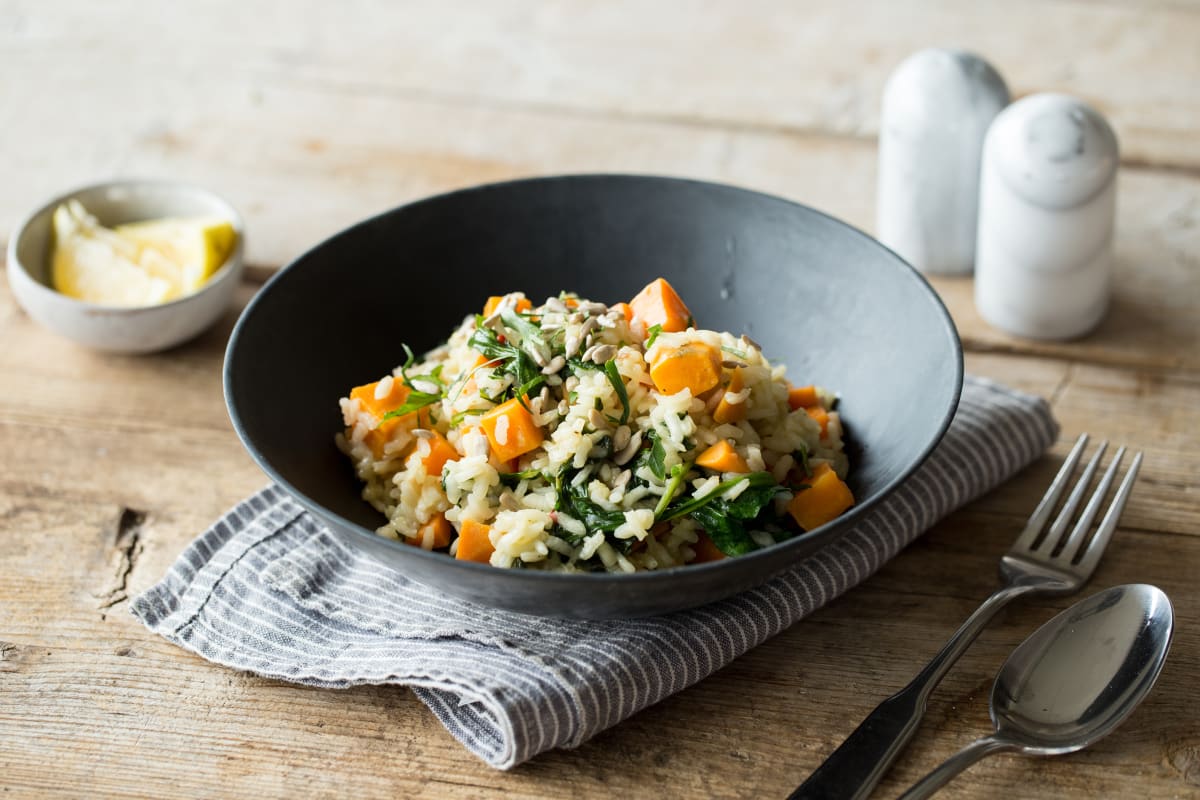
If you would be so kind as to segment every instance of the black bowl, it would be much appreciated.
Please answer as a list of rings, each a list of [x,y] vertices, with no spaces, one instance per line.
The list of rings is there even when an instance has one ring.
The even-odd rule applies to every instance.
[[[944,434],[957,405],[962,381],[962,350],[949,314],[924,279],[900,258],[864,233],[819,212],[778,198],[726,186],[660,177],[599,175],[523,180],[463,190],[409,204],[360,223],[308,251],[273,278],[245,309],[228,345],[224,373],[226,401],[236,432],[261,467],[344,541],[424,584],[478,603],[532,614],[582,618],[634,617],[699,606],[758,584],[842,534],[916,469]],[[363,500],[350,464],[333,443],[342,422],[337,402],[351,387],[378,378],[403,360],[401,342],[420,352],[438,344],[489,296],[521,289],[536,301],[565,289],[605,302],[625,300],[658,275],[670,280],[704,328],[749,334],[796,380],[837,390],[852,464],[850,483],[859,504],[825,526],[765,550],[708,564],[628,575],[573,575],[488,567],[384,539],[372,532],[384,519]]]

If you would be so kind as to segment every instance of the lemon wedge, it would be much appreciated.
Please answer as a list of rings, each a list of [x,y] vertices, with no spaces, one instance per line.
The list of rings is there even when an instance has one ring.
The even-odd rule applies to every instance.
[[[173,218],[125,224],[110,229],[103,226],[77,201],[71,200],[59,207],[53,215],[54,245],[51,267],[54,288],[71,297],[100,304],[126,306],[152,305],[170,301],[197,291],[226,260],[236,244],[237,233],[228,221],[208,218]]]
[[[237,233],[228,221],[217,219],[204,219],[169,218],[119,225],[114,231],[142,247],[144,264],[151,273],[178,282],[182,294],[193,292],[202,286],[220,267],[233,249]]]

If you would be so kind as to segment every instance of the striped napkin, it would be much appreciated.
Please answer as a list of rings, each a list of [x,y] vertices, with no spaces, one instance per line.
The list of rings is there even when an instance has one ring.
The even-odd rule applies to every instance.
[[[490,766],[506,770],[550,748],[577,746],[634,713],[698,681],[862,581],[940,518],[1005,480],[1039,456],[1056,439],[1057,427],[1045,402],[982,379],[967,378],[957,415],[942,443],[916,474],[851,532],[763,586],[706,607],[656,618],[596,622],[544,619],[473,606],[423,587],[364,554],[346,548],[278,487],[269,487],[238,505],[190,544],[160,583],[134,600],[131,611],[153,631],[217,664],[308,685],[339,688],[370,682],[409,685],[457,739]]]

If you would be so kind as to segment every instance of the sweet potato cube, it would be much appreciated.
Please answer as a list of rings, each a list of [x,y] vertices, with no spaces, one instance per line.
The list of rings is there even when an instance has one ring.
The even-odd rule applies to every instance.
[[[677,332],[686,330],[692,323],[691,313],[670,284],[664,278],[658,278],[646,286],[630,302],[634,319],[640,320],[647,332],[653,325],[660,325],[663,332]]]
[[[366,435],[364,440],[377,460],[383,458],[385,445],[391,440],[396,430],[405,427],[412,428],[415,420],[420,425],[428,424],[428,409],[422,409],[416,412],[384,420],[384,416],[389,412],[401,407],[407,399],[410,391],[401,380],[393,380],[389,389],[381,398],[376,396],[380,382],[376,382],[351,389],[350,397],[358,401],[360,408],[370,414],[375,420],[375,426]]]
[[[748,402],[748,398],[738,403],[728,403],[723,395],[713,413],[714,420],[720,424],[727,424],[741,421],[746,417]],[[742,369],[738,367],[733,370],[729,384],[726,389],[726,394],[731,393],[735,394],[743,390],[744,384]]]
[[[420,527],[415,537],[407,538],[406,542],[428,550],[445,548],[450,544],[453,533],[453,529],[443,513],[438,513],[431,520]]]
[[[788,405],[791,410],[796,410],[800,408],[805,408],[817,406],[819,402],[815,386],[810,385],[802,387],[789,387],[788,398]]]
[[[371,414],[378,421],[387,413],[402,406],[408,397],[409,389],[401,380],[392,380],[389,391],[382,397],[376,397],[380,381],[353,388],[350,394],[351,399],[358,400],[361,409]]]
[[[750,469],[745,460],[741,457],[727,440],[722,440],[707,448],[696,460],[696,465],[719,472],[749,473]]]
[[[695,553],[695,557],[690,563],[695,564],[716,561],[726,558],[726,554],[719,549],[708,535],[703,532],[699,534],[698,540],[692,547]]]
[[[471,520],[464,520],[460,528],[457,549],[455,555],[456,559],[471,561],[485,564],[489,563],[494,547],[490,539],[490,526]]]
[[[799,526],[806,531],[812,530],[834,519],[855,503],[852,492],[827,463],[820,463],[813,468],[812,476],[802,481],[811,487],[799,490],[788,504],[788,510]]]
[[[479,417],[480,423],[489,441],[492,451],[500,461],[507,461],[518,457],[539,447],[545,439],[542,430],[535,422],[531,413],[515,398],[499,405]]]
[[[427,440],[429,447],[429,453],[423,457],[423,461],[427,474],[440,476],[444,467],[447,462],[460,460],[461,455],[440,433],[434,432],[432,437]]]
[[[663,348],[657,355],[650,369],[651,380],[661,394],[672,395],[687,388],[693,396],[697,396],[717,386],[721,379],[722,357],[717,349],[700,342],[689,342],[677,347]]]
[[[490,296],[486,302],[482,312],[485,317],[491,316],[497,309],[504,296]],[[516,303],[515,308],[518,312],[532,310],[532,302],[526,298],[519,298]]]
[[[634,315],[634,311],[631,305],[623,302],[619,302],[610,307],[613,310],[619,310],[623,315],[627,322],[632,322]]]
[[[808,407],[804,408],[805,413],[820,425],[820,436],[825,437],[827,433],[829,418],[828,412],[823,407],[819,406]]]

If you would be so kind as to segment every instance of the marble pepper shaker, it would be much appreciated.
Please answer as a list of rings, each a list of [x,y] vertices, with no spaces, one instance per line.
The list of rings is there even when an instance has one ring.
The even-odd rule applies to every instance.
[[[988,126],[1009,101],[1008,89],[998,72],[978,56],[960,50],[926,49],[911,55],[897,67],[888,80],[883,96],[879,151],[877,210],[877,236],[920,271],[939,274],[969,274],[972,269],[976,246],[976,230],[981,150]]]
[[[1102,115],[1078,99],[1063,94],[1038,94],[1019,100],[997,117],[987,135],[984,150],[976,262],[975,301],[980,314],[992,325],[1016,335],[1042,339],[1065,339],[1080,336],[1094,328],[1104,316],[1110,296],[1111,249],[1116,203],[1117,138]]]

